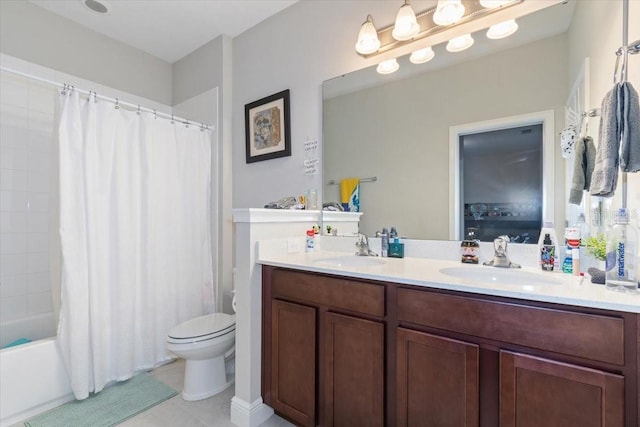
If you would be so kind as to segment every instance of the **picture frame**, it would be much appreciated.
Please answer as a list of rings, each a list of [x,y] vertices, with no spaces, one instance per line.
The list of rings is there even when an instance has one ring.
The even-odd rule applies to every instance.
[[[246,162],[247,164],[291,155],[290,128],[289,89],[288,89],[245,105]]]

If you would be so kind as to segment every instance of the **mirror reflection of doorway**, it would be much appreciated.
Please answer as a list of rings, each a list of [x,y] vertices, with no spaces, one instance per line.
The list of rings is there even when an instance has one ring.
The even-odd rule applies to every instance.
[[[461,198],[461,235],[466,236],[470,228],[474,229],[475,237],[482,241],[493,241],[497,236],[508,235],[512,242],[537,244],[542,223],[543,199],[543,124],[539,123],[525,126],[460,135],[459,139]]]

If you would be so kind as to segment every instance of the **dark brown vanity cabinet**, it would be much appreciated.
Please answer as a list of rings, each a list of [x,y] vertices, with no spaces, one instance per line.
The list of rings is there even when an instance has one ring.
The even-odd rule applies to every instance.
[[[479,418],[479,349],[478,345],[402,328],[397,329],[397,424],[401,426],[454,426],[477,427]]]
[[[640,316],[636,314],[503,298],[396,284],[344,278],[265,266],[263,270],[263,399],[280,414],[299,425],[345,426],[524,427],[639,427]]]
[[[263,400],[280,414],[298,425],[355,426],[383,427],[384,423],[384,377],[385,367],[384,344],[384,299],[385,287],[381,285],[275,269],[263,275]]]

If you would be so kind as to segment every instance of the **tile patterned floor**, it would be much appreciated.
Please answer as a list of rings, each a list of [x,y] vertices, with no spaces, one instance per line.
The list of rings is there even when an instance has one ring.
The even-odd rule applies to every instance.
[[[185,401],[178,395],[120,424],[121,427],[234,427],[230,420],[230,406],[231,400],[234,395],[234,386],[211,398],[192,402]],[[175,362],[154,369],[151,374],[161,381],[179,391],[182,389],[184,369],[184,361],[180,359]],[[259,427],[289,427],[294,425],[279,417],[274,415]],[[24,426],[22,422],[12,427]]]

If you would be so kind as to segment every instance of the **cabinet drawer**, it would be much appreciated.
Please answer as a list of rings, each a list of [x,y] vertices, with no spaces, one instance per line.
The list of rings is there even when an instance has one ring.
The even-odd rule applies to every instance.
[[[618,318],[489,301],[408,289],[398,289],[398,316],[400,322],[407,322],[523,346],[624,366],[624,321]]]
[[[355,280],[328,277],[283,270],[274,270],[272,277],[272,298],[288,298],[360,313],[382,317],[385,313],[384,298],[384,286],[360,282]]]

